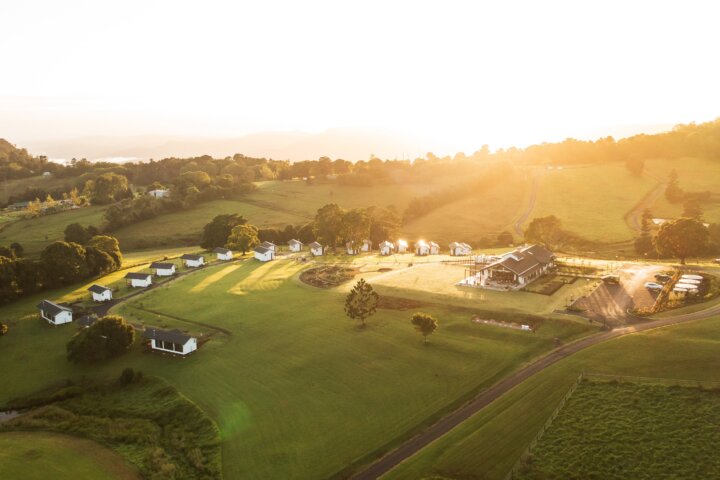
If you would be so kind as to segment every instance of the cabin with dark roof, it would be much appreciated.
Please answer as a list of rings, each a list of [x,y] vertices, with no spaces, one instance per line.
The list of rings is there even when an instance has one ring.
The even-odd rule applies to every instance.
[[[125,278],[128,286],[144,288],[149,287],[152,283],[152,275],[148,273],[130,272],[125,275]]]
[[[102,302],[112,300],[112,291],[110,288],[95,284],[88,288],[88,291],[91,292],[92,299],[97,302]]]
[[[65,306],[60,305],[48,300],[44,300],[37,305],[37,307],[41,318],[53,325],[58,325],[72,322],[73,319],[72,314],[72,309]]]
[[[196,268],[205,264],[203,255],[189,254],[183,254],[181,257],[186,267],[192,268]]]
[[[319,243],[315,241],[309,244],[310,251],[313,256],[322,256],[324,253],[324,247]]]
[[[233,259],[233,252],[229,249],[221,247],[216,247],[213,251],[216,255],[216,259],[223,261],[228,261]]]
[[[164,330],[152,328],[147,328],[143,333],[143,338],[148,341],[148,345],[151,349],[180,355],[186,355],[197,350],[197,339],[176,329],[170,330]]]
[[[272,261],[275,257],[275,252],[271,249],[261,245],[254,248],[253,252],[254,254],[254,258],[262,262]]]
[[[385,240],[378,245],[379,249],[380,255],[386,256],[392,254],[394,250],[394,245],[392,242]]]
[[[176,272],[176,264],[169,262],[154,262],[150,264],[150,269],[155,271],[155,275],[159,277],[166,276],[173,276]]]

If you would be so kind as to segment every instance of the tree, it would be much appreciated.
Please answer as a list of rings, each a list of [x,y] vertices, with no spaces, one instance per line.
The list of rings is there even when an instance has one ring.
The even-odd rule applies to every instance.
[[[343,209],[336,204],[328,204],[320,208],[317,212],[314,223],[314,232],[319,242],[334,248],[339,243],[341,236],[343,226],[342,222],[344,213]]]
[[[370,228],[369,239],[372,241],[373,245],[377,245],[383,241],[396,238],[401,226],[401,219],[396,210],[392,208],[376,207],[371,207],[367,209],[367,213],[370,219]]]
[[[57,287],[74,283],[88,277],[88,268],[86,263],[85,248],[77,243],[57,241],[49,245],[42,251],[40,256],[41,262],[45,271],[45,282],[48,287]]]
[[[73,337],[67,345],[67,357],[69,361],[87,363],[105,360],[126,353],[134,341],[135,335],[134,328],[121,317],[116,315],[108,315],[103,317],[86,329],[80,331]]]
[[[436,329],[438,325],[438,321],[430,315],[425,313],[415,313],[412,317],[411,322],[414,327],[418,331],[422,334],[424,339],[424,343],[428,343],[428,336],[432,334]]]
[[[21,244],[17,242],[14,242],[10,244],[10,248],[13,252],[15,258],[22,258],[24,255],[24,249]]]
[[[35,198],[35,200],[29,202],[26,209],[27,213],[27,217],[28,216],[32,218],[39,216],[41,213],[41,203],[39,199],[40,198]]]
[[[211,222],[205,225],[203,232],[203,238],[201,244],[202,247],[209,250],[215,248],[225,246],[233,228],[238,225],[244,224],[248,221],[239,214],[222,214],[214,217]]]
[[[636,252],[642,255],[648,254],[654,250],[654,247],[651,232],[652,218],[652,214],[649,209],[646,208],[643,212],[641,219],[641,229],[640,236],[635,240],[634,245]]]
[[[514,243],[514,238],[511,232],[507,231],[502,231],[504,232],[499,233],[496,240],[497,245],[502,247],[506,247]]]
[[[686,198],[683,205],[684,209],[682,215],[683,217],[692,218],[699,220],[702,220],[703,214],[703,210],[700,203],[699,199],[694,196],[690,196],[689,198]]]
[[[260,243],[258,236],[258,229],[252,225],[248,224],[242,224],[234,227],[233,228],[227,242],[226,247],[233,250],[239,250],[244,254],[251,249]]]
[[[119,242],[115,237],[107,235],[94,235],[87,243],[87,248],[94,248],[107,254],[111,257],[117,269],[121,267],[123,258],[119,243]]]
[[[352,243],[354,247],[359,249],[363,241],[369,237],[370,229],[370,219],[367,213],[364,209],[353,209],[346,212],[342,215],[341,226],[341,233],[342,239],[346,242]]]
[[[679,176],[674,168],[670,173],[668,183],[665,190],[665,196],[667,200],[671,203],[677,203],[683,200],[684,194],[683,190],[679,187]]]
[[[74,186],[70,191],[69,197],[68,197],[72,204],[76,206],[79,206],[82,202],[79,196],[78,189]]]
[[[361,278],[349,293],[346,298],[345,305],[345,314],[352,319],[360,321],[362,328],[366,326],[365,320],[376,312],[379,301],[379,295],[374,291],[373,287]]]
[[[64,233],[64,240],[67,242],[72,242],[84,245],[95,235],[99,233],[97,229],[93,226],[84,227],[84,226],[78,223],[73,223],[66,226]]]
[[[127,177],[114,173],[106,173],[99,176],[94,180],[86,182],[86,189],[89,193],[90,199],[93,204],[108,204],[129,196],[130,194]]]
[[[7,303],[17,298],[18,294],[16,283],[15,263],[12,259],[5,256],[0,256],[0,304]]]
[[[681,218],[676,220],[667,222],[662,225],[655,239],[655,247],[659,254],[666,256],[674,256],[680,259],[681,264],[684,264],[687,257],[699,255],[705,252],[708,246],[709,236],[709,230],[701,222],[696,219],[686,218]]]
[[[537,218],[532,220],[525,232],[525,237],[527,241],[539,243],[551,248],[557,245],[563,236],[563,232],[561,227],[561,223],[559,219],[553,215]]]

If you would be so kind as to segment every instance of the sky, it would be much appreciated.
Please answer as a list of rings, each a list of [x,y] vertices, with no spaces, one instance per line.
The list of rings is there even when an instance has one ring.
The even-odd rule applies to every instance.
[[[718,60],[720,4],[712,1],[507,1],[484,2],[358,1],[130,1],[115,2],[22,0],[2,2],[0,38],[0,136],[17,143],[95,135],[180,135],[227,137],[267,131],[301,131],[315,133],[334,128],[370,128],[430,139],[452,150],[472,152],[485,143],[495,147],[641,131],[679,123],[708,121],[720,116],[720,64]]]

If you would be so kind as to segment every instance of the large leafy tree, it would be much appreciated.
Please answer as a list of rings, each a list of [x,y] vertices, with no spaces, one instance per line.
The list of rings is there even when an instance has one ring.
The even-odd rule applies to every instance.
[[[687,257],[695,256],[703,254],[707,250],[710,233],[700,220],[689,218],[682,218],[664,223],[660,228],[655,238],[655,247],[659,254],[679,258],[681,263],[684,264]]]
[[[227,242],[233,228],[238,225],[244,224],[248,221],[239,214],[222,214],[214,217],[211,222],[205,225],[203,235],[201,246],[206,249],[210,249],[218,247],[223,247]]]
[[[69,361],[87,363],[105,360],[127,352],[134,341],[135,335],[133,326],[126,323],[122,317],[115,315],[109,315],[101,318],[88,328],[80,331],[71,339],[67,346],[67,357]]]
[[[116,269],[121,267],[123,258],[119,243],[119,241],[115,237],[107,235],[95,235],[87,243],[87,247],[92,247],[109,255],[113,259]]]
[[[341,232],[342,239],[346,242],[350,242],[354,244],[356,248],[359,248],[363,240],[368,238],[370,233],[370,219],[367,213],[364,209],[353,209],[344,213],[342,217],[341,224],[342,229]]]
[[[636,239],[634,244],[636,252],[642,255],[650,254],[654,249],[653,239],[651,234],[652,214],[648,208],[643,211],[641,222],[641,229],[640,236]]]
[[[345,306],[345,313],[350,318],[359,321],[363,328],[366,324],[366,320],[376,312],[379,301],[379,295],[374,290],[372,286],[363,279],[360,279],[346,297]]]
[[[383,241],[396,238],[401,226],[401,219],[396,210],[392,208],[376,207],[369,207],[367,211],[370,221],[369,237],[375,246]]]
[[[562,239],[563,233],[560,220],[553,215],[537,218],[532,220],[525,232],[525,239],[530,242],[540,243],[550,248],[557,246]]]
[[[41,262],[45,270],[45,282],[48,287],[57,287],[77,282],[87,277],[89,272],[86,262],[86,253],[84,247],[76,243],[59,241],[51,244],[44,249],[41,254]]]
[[[131,195],[128,185],[128,179],[123,175],[112,173],[106,173],[99,176],[94,180],[90,181],[85,185],[90,195],[90,199],[93,204],[108,204],[127,197]]]
[[[340,241],[343,228],[343,220],[344,212],[342,208],[336,204],[332,203],[321,207],[317,212],[314,224],[314,233],[319,242],[334,248]]]
[[[428,336],[432,334],[437,328],[438,322],[435,318],[428,314],[419,312],[412,315],[411,322],[415,329],[423,335],[424,343],[428,343]]]
[[[669,175],[668,182],[665,191],[665,196],[668,201],[672,203],[677,203],[683,200],[684,196],[684,191],[680,188],[679,183],[679,177],[676,170],[673,169]]]
[[[226,248],[240,251],[244,254],[248,251],[256,246],[260,243],[258,236],[258,230],[255,226],[248,224],[242,224],[234,227],[227,241]]]
[[[73,223],[66,226],[64,233],[64,240],[67,242],[74,242],[84,246],[91,238],[99,233],[97,229],[93,226],[85,227],[79,223]]]

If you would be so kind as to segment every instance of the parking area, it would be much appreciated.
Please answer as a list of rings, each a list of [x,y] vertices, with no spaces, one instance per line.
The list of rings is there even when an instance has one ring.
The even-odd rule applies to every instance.
[[[626,324],[630,318],[627,314],[628,310],[635,308],[648,308],[653,306],[659,292],[645,289],[646,282],[656,282],[655,276],[667,270],[665,266],[630,264],[624,264],[618,270],[619,284],[602,283],[592,294],[578,302],[578,306],[585,308],[585,316],[595,321],[605,324],[610,327]]]

